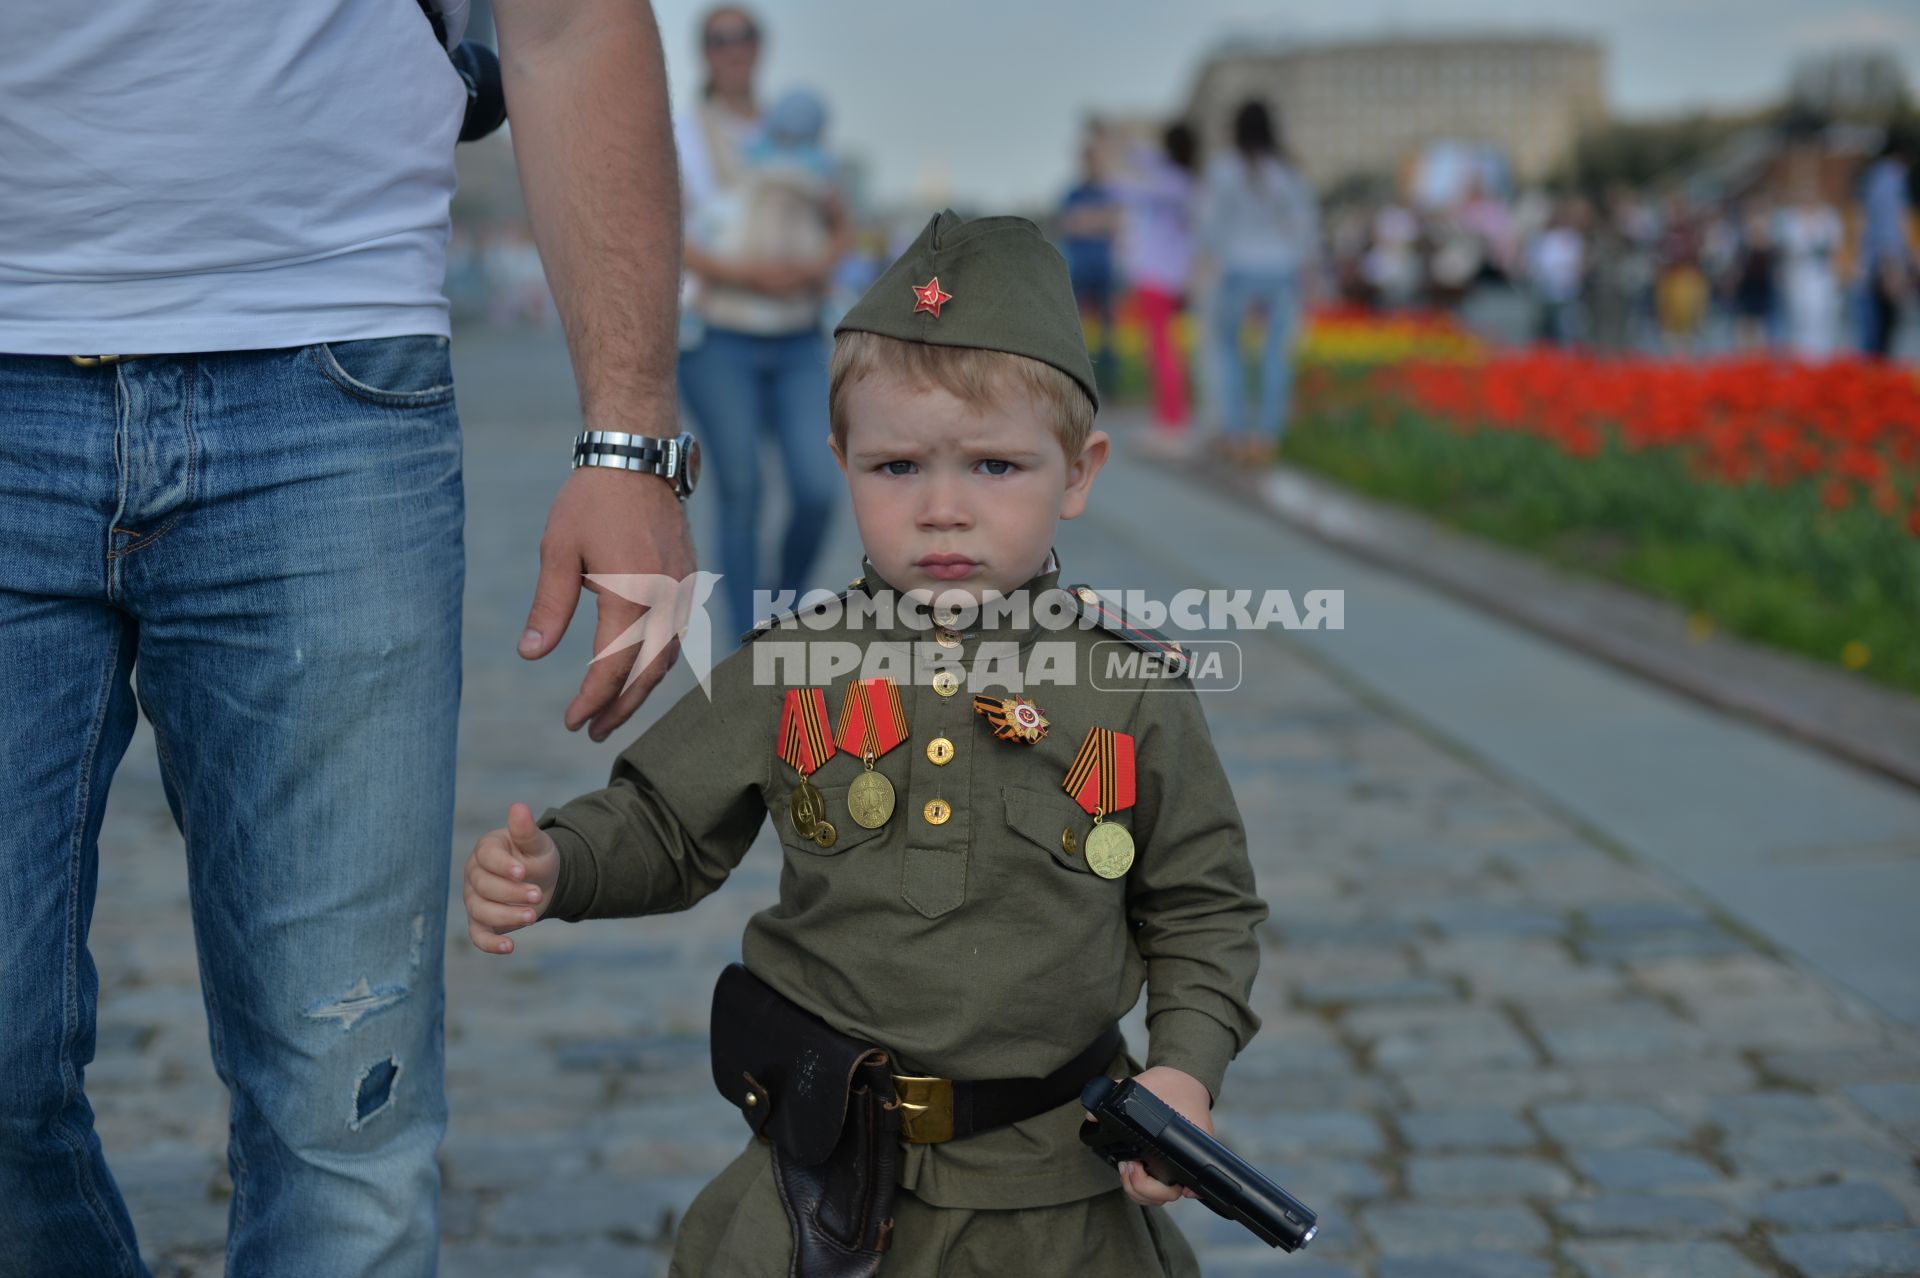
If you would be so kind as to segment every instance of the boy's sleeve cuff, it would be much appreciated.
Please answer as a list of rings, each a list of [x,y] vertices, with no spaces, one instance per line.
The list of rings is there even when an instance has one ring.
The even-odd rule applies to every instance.
[[[597,867],[585,838],[565,826],[544,817],[535,823],[554,841],[559,857],[559,868],[551,905],[545,916],[575,922],[584,917],[591,905],[597,889]]]
[[[1235,1037],[1230,1029],[1206,1013],[1186,1008],[1172,1008],[1159,1013],[1150,1021],[1148,1067],[1167,1066],[1189,1074],[1205,1086],[1211,1099],[1217,1100],[1226,1068],[1238,1048]]]

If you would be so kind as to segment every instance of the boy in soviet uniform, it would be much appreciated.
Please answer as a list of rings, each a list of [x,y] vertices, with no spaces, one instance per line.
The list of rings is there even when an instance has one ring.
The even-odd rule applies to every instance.
[[[517,803],[469,857],[465,891],[472,941],[486,953],[511,953],[507,933],[548,915],[570,920],[686,910],[720,885],[771,818],[785,858],[778,903],[749,920],[741,954],[751,976],[838,1033],[883,1049],[898,1088],[897,1194],[873,1264],[884,1278],[943,1275],[1198,1275],[1191,1248],[1157,1208],[1181,1195],[1130,1163],[1115,1171],[1078,1142],[1080,1085],[1095,1075],[1132,1076],[1205,1130],[1226,1066],[1259,1026],[1248,1004],[1265,905],[1256,894],[1242,824],[1191,682],[1109,658],[1180,660],[1179,646],[1127,626],[1090,589],[1063,590],[1052,544],[1058,521],[1083,511],[1109,440],[1092,426],[1096,389],[1063,259],[1024,218],[965,220],[941,213],[838,326],[832,373],[832,438],[866,551],[861,576],[839,600],[761,626],[710,674],[711,698],[692,691],[616,758],[608,786],[540,815]],[[677,1238],[671,1274],[737,1278],[835,1271],[799,1263],[776,1147],[757,1137],[692,1203]],[[1114,1032],[1145,984],[1149,1038],[1143,1071]],[[806,653],[832,645],[862,661],[814,684]],[[728,1095],[753,1124],[759,1096]],[[1027,609],[965,606],[1026,598]]]

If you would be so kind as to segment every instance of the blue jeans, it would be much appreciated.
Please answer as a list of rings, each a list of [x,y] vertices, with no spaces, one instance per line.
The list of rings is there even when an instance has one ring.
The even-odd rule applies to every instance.
[[[214,1065],[231,1092],[229,1274],[432,1275],[437,1257],[437,1146],[445,1127],[443,944],[448,898],[463,579],[461,445],[445,338],[404,337],[275,350],[155,357],[84,369],[59,356],[0,356],[0,968],[0,1252],[38,1278],[145,1274],[127,1211],[103,1158],[82,1078],[94,1055],[97,973],[87,947],[107,789],[142,711],[154,727],[166,797],[185,839],[192,915]]]
[[[757,619],[751,599],[756,588],[802,591],[838,511],[844,503],[843,479],[829,447],[828,346],[820,331],[765,336],[709,327],[700,343],[679,355],[679,384],[701,434],[703,482],[718,491],[723,583],[736,635],[749,630]],[[760,516],[764,500],[759,446],[763,428],[774,432],[783,458],[791,511],[782,543],[778,578],[770,583],[761,579],[759,565]]]
[[[1209,338],[1218,375],[1222,430],[1229,436],[1252,436],[1275,444],[1283,433],[1291,395],[1293,338],[1299,322],[1300,299],[1297,273],[1290,271],[1252,271],[1230,268],[1224,271],[1215,293]],[[1266,310],[1258,412],[1250,421],[1245,407],[1247,372],[1241,341],[1243,321],[1256,303]]]

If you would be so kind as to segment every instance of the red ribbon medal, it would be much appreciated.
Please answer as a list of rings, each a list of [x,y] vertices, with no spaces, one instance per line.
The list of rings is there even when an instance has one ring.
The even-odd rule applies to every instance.
[[[907,739],[908,729],[898,686],[892,678],[883,676],[850,682],[847,687],[836,726],[835,739],[839,748],[868,760],[882,755]]]
[[[847,797],[849,812],[857,823],[866,828],[877,828],[889,818],[896,800],[892,783],[874,769],[874,760],[907,739],[908,729],[898,686],[892,678],[881,676],[848,683],[836,727],[836,740],[840,748],[863,759],[864,770],[850,785]]]
[[[827,737],[825,729],[827,714],[823,689],[817,688],[792,688],[786,689],[778,741],[779,756],[806,777],[835,753],[834,743]]]
[[[1135,799],[1135,761],[1134,740],[1129,734],[1096,727],[1089,730],[1062,785],[1084,809],[1094,815],[1094,825],[1083,845],[1088,866],[1104,878],[1118,878],[1126,872],[1134,858],[1133,840],[1124,827],[1104,819],[1116,811],[1133,806]]]
[[[826,734],[827,713],[823,689],[815,688],[786,689],[777,741],[778,756],[801,773],[801,781],[790,797],[790,818],[795,829],[802,837],[811,839],[823,847],[832,846],[838,832],[827,818],[822,795],[806,778],[834,754],[835,746]]]

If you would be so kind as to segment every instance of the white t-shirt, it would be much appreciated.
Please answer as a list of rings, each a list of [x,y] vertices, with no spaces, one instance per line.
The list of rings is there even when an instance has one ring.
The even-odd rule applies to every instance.
[[[449,330],[442,285],[463,87],[415,0],[92,0],[8,0],[0,68],[0,351],[16,353],[154,353],[251,349]]]
[[[1109,183],[1121,199],[1124,215],[1118,246],[1120,270],[1131,285],[1178,293],[1186,287],[1191,269],[1194,183],[1187,173],[1159,154],[1135,152],[1133,172]]]
[[[1264,271],[1292,271],[1313,263],[1319,251],[1318,209],[1314,193],[1291,167],[1265,156],[1252,168],[1238,153],[1216,154],[1206,167],[1201,186],[1199,220],[1201,246],[1229,270]]]

